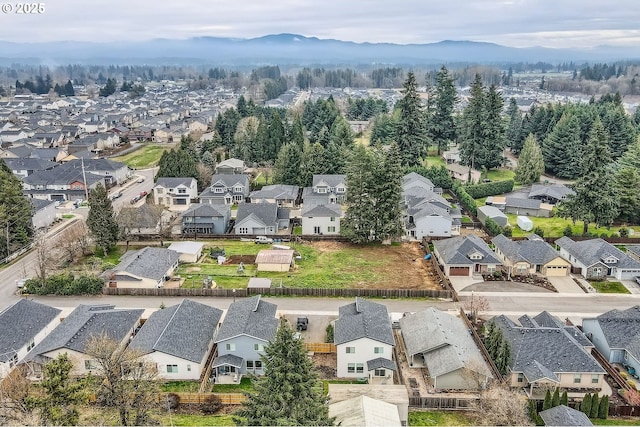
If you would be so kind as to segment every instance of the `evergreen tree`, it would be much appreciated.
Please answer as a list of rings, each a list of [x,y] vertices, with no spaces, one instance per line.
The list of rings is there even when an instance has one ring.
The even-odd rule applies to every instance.
[[[301,153],[299,147],[293,143],[287,143],[282,146],[279,152],[273,168],[273,184],[279,184],[298,185],[301,157]]]
[[[640,171],[640,135],[628,148],[622,157],[618,159],[617,163],[618,169],[625,168],[631,168]]]
[[[501,94],[497,89],[495,85],[491,85],[485,98],[484,109],[485,107],[483,133],[483,140],[479,158],[476,162],[477,167],[488,170],[502,166],[502,153],[504,149],[506,141],[505,136],[505,127],[502,117],[502,113],[504,102]]]
[[[503,376],[507,374],[511,355],[511,350],[509,341],[502,337],[502,338],[498,352],[496,361],[496,365],[498,369]]]
[[[553,407],[552,403],[552,399],[550,390],[547,390],[545,396],[543,405],[542,410],[544,411],[549,409]]]
[[[560,405],[564,405],[567,406],[568,404],[568,395],[566,390],[564,390],[561,396],[560,401]]]
[[[116,83],[117,83],[115,79],[108,78],[104,87],[102,87],[99,91],[99,95],[102,97],[106,97],[111,95],[116,92],[117,86],[116,88]]]
[[[311,144],[309,142],[305,142],[301,157],[300,163],[299,178],[298,185],[302,187],[308,187],[312,185],[314,174],[322,174],[326,173],[325,154],[325,150],[319,143]]]
[[[329,417],[327,401],[323,395],[313,363],[309,358],[303,346],[303,341],[295,337],[295,332],[283,317],[274,339],[265,347],[262,359],[265,375],[253,381],[254,391],[246,393],[248,397],[237,414],[242,420],[235,420],[239,424],[245,420],[248,425],[255,426],[259,425],[266,426],[293,426],[297,425],[312,426],[328,426],[333,425],[333,419]]]
[[[355,243],[368,243],[371,239],[371,234],[376,222],[376,213],[374,202],[374,191],[373,156],[364,146],[356,145],[353,150],[348,163],[346,173],[346,182],[349,189],[346,204],[347,207],[345,215],[341,223],[341,233]]]
[[[605,395],[600,399],[600,402],[598,414],[598,418],[602,419],[606,419],[608,418],[609,408],[609,396]]]
[[[478,169],[478,161],[482,156],[482,152],[484,145],[484,138],[485,108],[484,106],[485,102],[484,89],[480,75],[476,74],[475,78],[471,85],[471,89],[469,101],[462,114],[462,142],[460,148],[463,163],[470,166],[475,169]]]
[[[265,160],[275,160],[284,142],[284,138],[285,134],[283,124],[279,114],[276,110],[271,116],[270,122],[269,120],[267,143],[265,147]]]
[[[403,98],[398,102],[400,111],[399,120],[396,129],[396,141],[399,145],[400,153],[402,157],[402,164],[406,166],[414,166],[420,164],[421,158],[425,150],[425,136],[424,115],[422,109],[421,102],[417,90],[417,84],[415,76],[413,72],[409,72],[406,80],[403,86]]]
[[[75,96],[75,92],[71,80],[68,80],[64,87],[64,94],[67,96]]]
[[[619,168],[615,173],[614,184],[617,197],[618,207],[619,213],[618,218],[625,222],[636,223],[640,217],[640,194],[638,190],[640,187],[640,173],[638,169],[627,167]]]
[[[101,183],[89,192],[89,211],[87,219],[87,225],[92,235],[97,246],[102,248],[105,257],[111,248],[116,244],[119,236],[119,227],[114,214],[112,203],[105,188]]]
[[[580,149],[581,145],[579,137],[580,133],[577,117],[574,115],[569,115],[565,114],[555,126],[552,131],[542,144],[542,151],[546,170],[559,177],[573,179],[580,175],[581,171],[580,161],[581,157]]]
[[[600,402],[599,401],[599,397],[597,392],[593,394],[591,401],[591,409],[589,414],[586,415],[590,417],[591,418],[596,418],[598,417],[599,407]]]
[[[393,115],[381,114],[374,118],[371,130],[370,141],[370,145],[387,145],[394,141],[396,137],[396,132],[397,122]]]
[[[241,119],[237,126],[234,138],[235,142],[235,147],[233,151],[234,156],[239,158],[249,163],[262,160],[262,150],[258,142],[258,132],[259,122],[257,118],[253,116]]]
[[[509,118],[509,122],[506,134],[507,146],[511,147],[511,151],[516,154],[517,154],[521,151],[523,139],[521,139],[521,135],[523,124],[523,120],[522,115],[518,107],[516,100],[512,97],[510,100],[509,106],[507,111],[507,115]]]
[[[525,141],[523,148],[518,159],[518,164],[515,170],[515,182],[522,185],[528,185],[539,181],[540,177],[544,172],[544,162],[541,148],[535,141],[534,137],[531,133]]]
[[[376,218],[377,222],[375,229],[374,239],[382,241],[395,238],[401,235],[402,231],[401,195],[402,191],[402,179],[403,173],[401,165],[401,156],[399,150],[398,145],[393,143],[386,152],[377,152],[375,159],[377,163],[373,172],[373,176],[376,187],[375,190],[376,193],[375,208],[377,212]]]
[[[215,159],[213,155],[212,155],[210,151],[205,151],[201,157],[201,160],[204,165],[209,167],[212,170],[214,170],[216,165]]]
[[[291,129],[290,141],[298,145],[301,150],[303,150],[305,139],[305,133],[304,128],[302,124],[301,118],[299,114],[295,114],[293,122]]]
[[[249,116],[250,115],[248,111],[247,106],[246,100],[242,94],[238,99],[236,106],[237,111],[241,118],[244,118]]]
[[[591,396],[588,392],[584,397],[580,405],[580,411],[584,413],[585,413],[585,415],[589,416],[591,412]]]
[[[0,161],[0,227],[3,231],[0,235],[0,258],[3,258],[10,253],[27,245],[31,240],[34,233],[32,221],[32,212],[33,208],[30,201],[23,195],[21,182],[11,171],[4,161]]]
[[[188,150],[177,150],[165,151],[162,155],[159,162],[159,169],[156,177],[192,177],[198,179],[199,177],[196,162],[192,155]],[[199,183],[199,186],[206,185],[210,183]]]
[[[348,123],[343,117],[338,117],[334,122],[331,129],[330,134],[329,143],[333,143],[337,145],[337,146],[352,147],[354,143],[354,136]]]
[[[327,146],[324,152],[325,168],[325,174],[346,174],[346,163],[345,159],[349,156],[347,147],[341,146],[337,146],[334,142],[330,142]]]
[[[438,156],[443,151],[447,149],[450,142],[456,140],[456,130],[453,117],[454,107],[457,101],[457,97],[454,79],[449,73],[446,67],[442,66],[436,77],[436,81],[434,109],[429,128],[432,142],[438,147]]]
[[[602,121],[608,136],[611,155],[613,159],[617,159],[625,153],[630,145],[635,141],[637,135],[630,117],[626,113],[621,105],[607,108],[602,115]]]
[[[551,403],[552,406],[550,407],[555,407],[560,405],[560,398],[559,389],[557,386],[554,391]]]

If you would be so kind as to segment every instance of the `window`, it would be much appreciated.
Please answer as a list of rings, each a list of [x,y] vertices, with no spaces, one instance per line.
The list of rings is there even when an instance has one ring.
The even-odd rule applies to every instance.
[[[260,370],[262,369],[262,361],[258,361],[260,360],[254,362],[255,369]]]
[[[319,226],[314,226],[314,234],[320,234],[321,232],[321,227]]]
[[[524,381],[524,375],[523,373],[519,373],[517,377],[517,382],[519,383],[523,383]]]
[[[386,370],[384,369],[375,369],[374,372],[374,376],[379,377],[384,377],[386,374]]]
[[[249,234],[248,230],[249,229],[245,227],[241,227],[240,229],[239,227],[239,234]]]
[[[85,360],[84,363],[85,366],[85,370],[95,370],[97,367],[96,361],[94,360]]]
[[[579,373],[575,373],[574,376],[574,383],[577,384],[581,383],[581,376],[583,376]]]
[[[247,360],[246,363],[246,368],[248,369],[252,369],[254,368],[254,364],[253,361],[249,360]]]
[[[236,193],[241,193],[243,191],[243,187],[239,186],[235,186],[234,188],[233,186],[233,191]]]
[[[236,350],[236,346],[235,343],[227,343],[226,346],[226,350],[229,351],[234,351]]]
[[[162,188],[156,188],[157,195],[158,194],[162,194],[164,193],[164,189]]]
[[[30,351],[35,345],[34,341],[35,340],[31,339],[28,344],[27,349],[27,351]]]
[[[167,373],[178,373],[178,366],[176,365],[167,365],[166,368]]]
[[[597,374],[592,374],[592,376],[591,383],[593,384],[597,384],[599,381],[599,375]]]
[[[335,217],[330,217],[330,221],[333,222],[335,222]]]
[[[179,194],[186,194],[186,189],[184,188],[179,188],[178,191]]]
[[[345,192],[345,188],[343,187],[337,187],[336,190],[337,193],[343,193]]]
[[[364,373],[364,364],[361,363],[357,363],[356,366],[356,373]]]
[[[355,354],[355,347],[346,347],[346,353],[349,354]]]
[[[214,193],[222,193],[224,192],[224,188],[220,187],[214,187],[213,190]]]
[[[383,354],[384,352],[384,348],[382,347],[374,347],[374,354]]]
[[[264,345],[260,344],[254,344],[254,350],[257,351],[264,351]]]
[[[233,200],[237,202],[242,201],[243,199],[243,195],[234,195]]]
[[[334,226],[328,226],[327,231],[330,232],[334,232],[336,231],[336,227]]]
[[[518,274],[522,274],[526,273],[527,269],[528,268],[524,265],[518,265],[516,271]]]
[[[490,273],[492,273],[496,271],[496,266],[494,265],[488,265],[487,267],[487,271]]]
[[[325,194],[327,192],[327,188],[325,187],[317,187],[317,193],[321,194]]]
[[[348,373],[355,373],[355,365],[357,364],[353,363],[349,363],[348,366]]]
[[[191,365],[189,364],[187,364],[186,368],[187,366],[187,371],[190,372],[191,372]]]

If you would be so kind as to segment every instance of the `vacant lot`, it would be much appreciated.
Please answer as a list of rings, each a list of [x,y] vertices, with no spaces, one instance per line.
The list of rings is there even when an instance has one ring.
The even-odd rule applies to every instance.
[[[126,155],[113,158],[113,160],[124,163],[134,169],[143,169],[155,166],[158,164],[163,152],[168,151],[175,146],[172,144],[148,144],[135,151],[127,154]]]

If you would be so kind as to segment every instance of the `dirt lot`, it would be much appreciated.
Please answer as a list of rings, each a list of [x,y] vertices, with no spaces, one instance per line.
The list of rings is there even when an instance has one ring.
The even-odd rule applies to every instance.
[[[365,260],[378,261],[385,260],[377,265],[371,267],[371,271],[379,280],[353,283],[353,287],[364,288],[422,289],[442,289],[437,274],[432,268],[431,264],[423,259],[425,254],[418,242],[407,242],[396,245],[385,246],[373,245],[356,246],[346,243],[330,241],[308,243],[321,253],[329,253],[352,249],[358,251],[356,256]]]

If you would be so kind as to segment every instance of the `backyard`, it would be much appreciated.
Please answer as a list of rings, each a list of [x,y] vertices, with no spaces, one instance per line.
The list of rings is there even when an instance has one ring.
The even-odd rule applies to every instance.
[[[122,156],[114,157],[113,160],[124,163],[132,169],[143,169],[153,167],[157,165],[164,151],[168,151],[175,146],[172,144],[145,144],[139,149]]]
[[[562,237],[566,227],[570,225],[573,235],[581,235],[583,230],[583,224],[579,221],[574,224],[571,220],[556,216],[551,218],[535,217],[528,217],[533,223],[533,228],[540,227],[543,231],[545,237]],[[517,215],[513,214],[507,214],[509,223],[513,228],[513,237],[528,236],[532,231],[525,231],[520,229],[517,225]],[[613,227],[609,228],[603,227],[596,228],[595,224],[591,224],[588,231],[598,236],[605,234],[608,236],[617,232],[620,227]],[[635,233],[629,237],[640,236],[640,226],[626,227],[633,229]]]
[[[469,416],[465,412],[447,411],[409,411],[408,422],[409,426],[460,426],[473,425]]]

